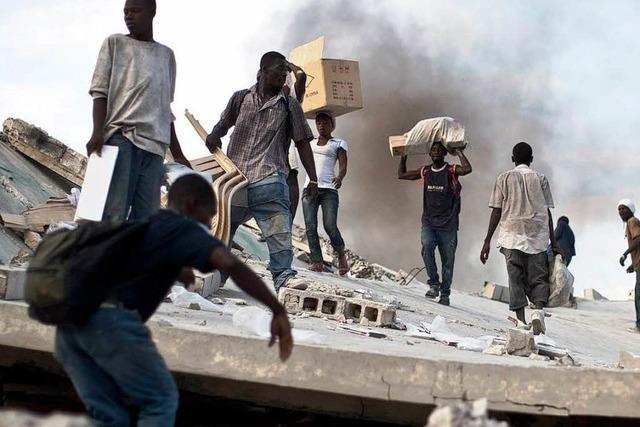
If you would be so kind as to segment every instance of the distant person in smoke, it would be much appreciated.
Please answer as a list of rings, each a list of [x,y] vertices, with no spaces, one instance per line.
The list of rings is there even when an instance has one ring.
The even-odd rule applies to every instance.
[[[569,224],[569,220],[566,216],[562,216],[557,220],[557,224],[554,233],[560,251],[567,267],[569,266],[572,259],[576,254],[575,247],[575,236]]]
[[[456,149],[453,154],[458,155],[461,165],[450,165],[444,160],[448,152],[440,142],[432,144],[429,154],[433,163],[419,169],[407,171],[407,156],[402,156],[398,170],[398,178],[405,180],[422,180],[423,186],[423,208],[421,238],[423,260],[427,271],[429,288],[425,295],[428,298],[439,298],[438,303],[449,306],[450,302],[450,293],[453,275],[455,256],[457,245],[457,234],[459,227],[459,215],[461,207],[461,185],[458,178],[472,172],[472,168],[462,149]],[[436,247],[439,251],[442,267],[442,282],[439,276],[435,256]]]
[[[338,271],[340,275],[346,274],[349,268],[345,252],[345,244],[337,225],[337,221],[339,200],[338,191],[341,187],[347,171],[347,153],[348,149],[346,141],[332,136],[332,132],[335,128],[335,119],[329,112],[321,112],[316,115],[315,121],[319,135],[317,139],[311,143],[318,181],[318,193],[315,199],[308,197],[307,188],[310,181],[307,176],[302,199],[307,238],[311,254],[311,264],[309,269],[313,271],[324,271],[323,260],[318,233],[318,209],[322,207],[323,226],[330,239],[332,247],[338,256]],[[338,174],[334,171],[338,162]]]
[[[489,204],[492,209],[488,230],[480,255],[481,262],[485,264],[489,256],[491,239],[499,224],[500,228],[497,244],[506,261],[509,283],[510,308],[521,322],[526,323],[525,312],[528,298],[535,306],[531,317],[534,334],[544,333],[545,329],[543,309],[548,302],[549,294],[547,252],[547,246],[550,242],[553,253],[560,253],[555,237],[551,209],[554,205],[549,184],[545,176],[530,167],[533,160],[532,147],[524,141],[513,146],[512,159],[516,167],[498,176]]]
[[[640,332],[640,220],[634,216],[635,212],[635,205],[630,199],[623,199],[618,204],[618,213],[622,220],[626,224],[625,233],[628,243],[628,249],[622,255],[619,261],[621,266],[624,266],[627,256],[631,254],[631,265],[626,269],[627,273],[636,274],[635,294],[636,325],[629,330],[635,332]]]

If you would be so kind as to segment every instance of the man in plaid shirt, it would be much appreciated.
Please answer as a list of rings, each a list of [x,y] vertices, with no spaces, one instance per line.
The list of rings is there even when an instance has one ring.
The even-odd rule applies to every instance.
[[[216,147],[221,148],[221,138],[235,125],[226,153],[250,183],[240,197],[235,197],[232,203],[232,238],[239,226],[253,216],[262,232],[270,252],[270,268],[276,291],[296,274],[292,267],[293,255],[291,241],[291,224],[289,192],[287,181],[289,170],[287,155],[291,139],[295,143],[302,163],[310,179],[310,194],[314,199],[317,194],[317,178],[313,156],[309,143],[314,138],[299,103],[295,98],[285,95],[282,90],[291,66],[283,55],[277,52],[268,52],[260,59],[260,80],[251,89],[239,91],[233,94],[219,121],[207,137],[206,144],[211,152]]]

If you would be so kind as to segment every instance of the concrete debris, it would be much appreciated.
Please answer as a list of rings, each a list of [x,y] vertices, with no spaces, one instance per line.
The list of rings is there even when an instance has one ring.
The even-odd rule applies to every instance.
[[[210,297],[210,301],[215,304],[219,305],[223,305],[225,304],[225,300],[221,298],[215,297],[211,298]]]
[[[24,241],[27,247],[31,248],[30,249],[35,251],[35,250],[40,243],[42,239],[41,235],[35,232],[28,230],[27,230],[24,235]]]
[[[9,300],[23,300],[25,296],[26,269],[21,267],[16,267],[4,265],[0,265],[0,299]]]
[[[37,415],[21,411],[13,410],[4,410],[0,412],[0,427],[90,427],[93,425],[87,417],[83,416],[58,413],[54,413],[46,416]]]
[[[493,344],[481,351],[485,354],[501,356],[505,354],[506,352],[506,346],[502,344]]]
[[[194,287],[193,291],[199,294],[205,298],[211,296],[217,292],[220,287],[221,283],[221,277],[220,272],[216,270],[216,271],[207,274],[194,271],[195,279]]]
[[[203,321],[197,322],[198,327],[199,326],[205,326],[207,325],[207,321],[205,320],[201,320]]]
[[[462,402],[452,406],[440,407],[433,411],[429,417],[426,427],[509,427],[507,422],[490,419],[487,412],[488,404],[487,399],[483,398],[472,402]]]
[[[609,300],[601,294],[599,292],[592,288],[586,288],[588,289],[584,289],[584,298],[588,300],[595,301],[604,301]]]
[[[81,187],[87,162],[87,158],[81,154],[69,148],[59,141],[49,136],[45,131],[19,119],[7,118],[3,124],[3,133],[11,147],[76,185]]]
[[[238,306],[247,306],[247,304],[246,300],[238,298],[227,298],[226,301]]]
[[[26,250],[20,250],[9,262],[8,264],[12,266],[22,266],[27,264],[32,255],[32,253]]]
[[[161,319],[157,321],[157,325],[161,327],[173,327],[173,324],[170,322],[164,319]]]
[[[485,298],[506,303],[509,304],[509,287],[502,286],[490,281],[485,281],[484,283],[482,295]]]
[[[529,355],[529,359],[531,360],[540,361],[547,361],[551,360],[550,357],[545,355],[532,353],[532,354]]]
[[[619,366],[624,369],[640,369],[640,355],[636,355],[630,352],[626,351],[621,351],[619,355]]]
[[[173,304],[178,307],[213,312],[221,314],[232,314],[235,310],[228,305],[220,306],[215,304],[196,293],[187,291],[183,286],[173,286],[167,298]]]
[[[535,352],[535,343],[534,336],[532,332],[510,327],[507,332],[506,350],[508,354],[519,356],[528,357],[531,353]]]
[[[367,329],[360,328],[354,327],[350,327],[342,325],[338,325],[338,328],[347,332],[358,335],[363,336],[375,338],[386,338],[387,336],[385,334]]]
[[[12,178],[9,178],[3,175],[4,176],[0,176],[0,187],[6,191],[10,195],[14,198],[27,209],[32,208],[33,204],[18,190],[13,186],[12,182]]]
[[[315,317],[326,317],[333,320],[348,322],[348,321],[375,326],[389,326],[395,323],[396,312],[394,307],[388,304],[378,303],[370,300],[355,298],[348,298],[341,295],[310,290],[300,290],[283,287],[278,294],[278,298],[288,312],[292,314],[305,313]]]

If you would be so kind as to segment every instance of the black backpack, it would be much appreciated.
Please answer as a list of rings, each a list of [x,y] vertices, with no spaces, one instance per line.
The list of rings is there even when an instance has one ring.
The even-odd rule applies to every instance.
[[[48,325],[83,325],[104,301],[113,296],[115,287],[129,272],[131,250],[148,229],[149,221],[120,223],[105,221],[83,223],[74,230],[62,230],[45,236],[39,245],[27,269],[25,296],[26,301],[29,305],[29,315],[34,319]]]

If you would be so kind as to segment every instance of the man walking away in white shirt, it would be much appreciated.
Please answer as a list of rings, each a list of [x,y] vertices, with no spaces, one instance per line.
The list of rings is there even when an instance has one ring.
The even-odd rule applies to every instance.
[[[309,244],[312,264],[309,269],[313,271],[323,271],[323,260],[317,228],[318,226],[317,219],[319,207],[322,207],[323,226],[330,239],[332,247],[338,256],[338,271],[340,275],[346,274],[349,269],[345,253],[345,245],[337,224],[337,218],[339,201],[338,190],[341,186],[347,171],[347,141],[332,137],[332,133],[335,128],[335,119],[328,112],[319,112],[316,117],[316,124],[319,135],[318,139],[311,143],[318,182],[318,195],[315,200],[309,197],[307,187],[311,181],[307,177],[302,199],[307,238]],[[337,176],[335,172],[336,161],[339,166]]]
[[[550,208],[554,207],[549,183],[544,175],[530,168],[533,158],[532,147],[524,141],[514,145],[512,159],[516,167],[499,175],[496,181],[489,205],[492,210],[487,234],[481,251],[480,258],[483,265],[488,260],[491,240],[496,228],[500,226],[497,246],[505,257],[509,280],[510,308],[521,322],[525,323],[525,309],[528,299],[536,306],[531,317],[534,334],[545,333],[543,306],[547,304],[549,296],[548,269],[546,249],[550,241],[553,253],[560,253],[555,238]]]

